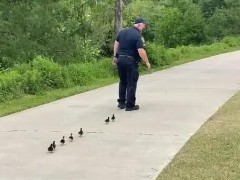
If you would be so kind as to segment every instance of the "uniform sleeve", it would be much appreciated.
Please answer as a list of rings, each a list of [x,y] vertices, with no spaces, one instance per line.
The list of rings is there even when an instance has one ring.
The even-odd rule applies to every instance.
[[[144,44],[142,40],[141,36],[138,36],[136,45],[136,49],[143,48],[144,48]]]

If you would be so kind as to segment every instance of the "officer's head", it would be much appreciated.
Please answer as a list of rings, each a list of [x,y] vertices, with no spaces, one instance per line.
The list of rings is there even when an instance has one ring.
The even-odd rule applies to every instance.
[[[141,32],[145,29],[146,25],[146,23],[143,18],[139,17],[135,19],[134,26]]]

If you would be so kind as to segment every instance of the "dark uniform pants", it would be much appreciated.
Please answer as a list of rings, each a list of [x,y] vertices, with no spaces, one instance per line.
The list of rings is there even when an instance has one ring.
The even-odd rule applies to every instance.
[[[119,57],[117,61],[118,74],[120,79],[119,86],[119,97],[118,102],[121,103],[126,103],[126,107],[131,107],[135,106],[136,96],[137,82],[139,77],[138,64],[133,58],[125,57]]]

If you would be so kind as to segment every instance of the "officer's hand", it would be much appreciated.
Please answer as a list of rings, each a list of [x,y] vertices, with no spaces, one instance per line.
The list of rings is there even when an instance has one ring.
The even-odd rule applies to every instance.
[[[151,68],[151,64],[148,62],[147,61],[146,65],[149,70]]]
[[[112,61],[112,63],[115,67],[116,66],[117,58],[115,56]]]

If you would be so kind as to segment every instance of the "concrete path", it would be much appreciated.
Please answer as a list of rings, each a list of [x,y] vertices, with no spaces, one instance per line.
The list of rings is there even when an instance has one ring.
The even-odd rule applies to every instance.
[[[137,95],[141,110],[134,112],[128,112],[116,109],[117,84],[95,90],[60,100],[5,117],[0,118],[0,180],[18,179],[41,180],[45,179],[82,180],[151,180],[166,166],[185,143],[200,127],[223,104],[240,89],[240,51],[238,51],[201,60],[140,77]],[[47,148],[54,139],[57,143],[57,150],[52,154],[47,152]],[[117,120],[106,125],[103,121],[114,113]],[[67,140],[66,145],[60,147],[59,142],[64,134]],[[81,126],[85,133],[83,138],[76,136]],[[75,137],[73,142],[67,141],[71,132]]]

